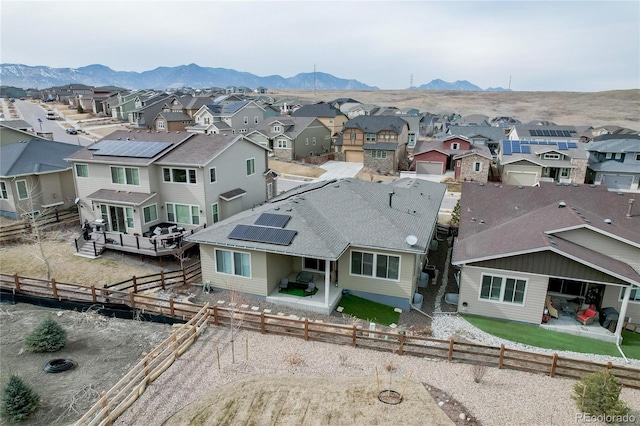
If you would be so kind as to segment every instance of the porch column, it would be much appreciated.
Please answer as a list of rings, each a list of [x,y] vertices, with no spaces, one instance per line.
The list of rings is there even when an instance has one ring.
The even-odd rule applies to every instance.
[[[331,286],[330,279],[331,261],[329,260],[325,260],[325,278],[324,282],[325,290],[325,306],[329,307],[329,294]]]
[[[631,292],[632,288],[633,290],[633,285],[625,288],[625,292],[621,307],[619,316],[615,332],[616,340],[618,345],[622,344],[622,339],[621,335],[627,310]]]

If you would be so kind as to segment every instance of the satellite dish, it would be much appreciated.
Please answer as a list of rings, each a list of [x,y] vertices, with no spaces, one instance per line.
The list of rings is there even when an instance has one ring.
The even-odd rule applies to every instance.
[[[77,196],[74,200],[74,202],[77,206],[79,204],[80,200],[79,196],[78,198]]]
[[[410,235],[406,237],[406,241],[410,246],[414,246],[417,243],[418,239],[415,235]]]

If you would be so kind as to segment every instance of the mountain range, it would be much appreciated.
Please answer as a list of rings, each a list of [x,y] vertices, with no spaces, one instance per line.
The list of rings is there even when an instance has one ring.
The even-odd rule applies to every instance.
[[[186,87],[203,88],[238,86],[245,86],[253,89],[261,86],[270,89],[327,90],[380,90],[376,87],[352,79],[342,79],[326,73],[301,73],[289,78],[274,75],[262,77],[250,73],[223,68],[202,67],[196,64],[183,65],[174,67],[160,67],[145,72],[116,71],[104,65],[96,64],[78,68],[54,68],[46,66],[33,66],[3,63],[0,67],[0,85],[11,86],[27,89],[32,88],[40,89],[71,84],[81,84],[91,86],[114,86],[129,89],[156,89],[161,90]],[[408,89],[417,90],[445,90],[484,91],[481,88],[465,80],[451,83],[438,79],[426,84]],[[501,88],[489,88],[488,91],[496,91],[507,90]]]

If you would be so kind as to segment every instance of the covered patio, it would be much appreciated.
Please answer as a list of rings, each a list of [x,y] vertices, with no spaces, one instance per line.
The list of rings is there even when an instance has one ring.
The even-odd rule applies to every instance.
[[[599,322],[597,321],[587,325],[581,323],[573,316],[561,313],[558,319],[552,318],[546,323],[541,324],[540,327],[549,330],[604,341],[611,343],[617,343],[617,336],[606,328],[601,326]]]
[[[277,288],[266,297],[267,302],[294,309],[304,310],[329,315],[337,305],[341,298],[342,290],[334,285],[325,285],[323,279],[316,282],[319,284],[315,287],[319,290],[314,294],[306,297],[283,293]]]

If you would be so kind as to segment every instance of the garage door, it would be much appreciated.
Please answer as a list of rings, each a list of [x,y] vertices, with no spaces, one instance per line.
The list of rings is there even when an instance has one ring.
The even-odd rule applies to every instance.
[[[363,163],[364,159],[364,155],[363,151],[346,151],[346,157],[345,157],[347,162],[356,162]]]
[[[443,162],[435,162],[417,161],[416,164],[416,173],[420,174],[443,175]]]
[[[607,188],[616,190],[621,189],[630,189],[633,182],[633,176],[623,175],[605,174],[602,179],[602,183],[603,182]]]
[[[513,172],[508,174],[507,181],[506,183],[510,185],[514,185],[531,186],[535,184],[537,180],[537,174],[533,173],[521,173]]]

